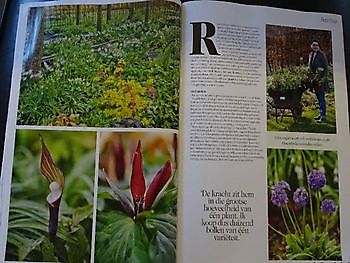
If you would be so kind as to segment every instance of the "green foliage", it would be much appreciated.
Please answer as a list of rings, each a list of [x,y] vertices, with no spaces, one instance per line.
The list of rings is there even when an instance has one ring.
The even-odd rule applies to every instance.
[[[306,65],[296,66],[286,67],[273,71],[267,74],[267,84],[268,90],[294,90],[304,83],[308,82],[322,81],[326,81],[324,77],[323,79],[317,74],[311,75]],[[327,80],[329,84],[331,91],[334,87],[333,82],[333,66],[329,64],[328,71]]]
[[[90,100],[99,95],[97,90],[95,90],[91,76],[99,67],[97,54],[91,52],[90,47],[86,45],[77,46],[74,40],[67,40],[61,44],[60,50],[56,52],[52,71],[43,70],[41,78],[37,79],[26,78],[22,79],[20,100],[18,114],[18,124],[35,125],[47,125],[55,120],[62,113],[69,115],[72,114],[77,114],[81,115],[88,114],[91,109]]]
[[[95,262],[142,262],[140,263],[148,262],[152,263],[175,262],[176,258],[176,206],[177,196],[173,178],[163,193],[155,202],[151,210],[138,213],[135,218],[131,218],[124,210],[119,200],[113,197],[109,188],[99,187],[100,191],[98,197],[100,201],[100,209],[97,214],[96,244],[95,251]],[[126,194],[131,190],[127,189],[123,192]]]
[[[60,222],[57,234],[57,239],[52,243],[49,239],[47,232],[47,228],[48,216],[47,207],[37,202],[17,200],[11,202],[8,229],[8,236],[6,252],[6,260],[47,261],[69,260],[69,262],[89,262],[90,245],[87,237],[89,230],[85,227],[91,227],[91,223],[92,207],[90,206],[88,217],[80,218],[79,224],[72,225],[71,218],[64,216]]]
[[[281,69],[274,71],[267,76],[267,85],[268,89],[288,90],[292,90],[296,89],[301,85],[303,81],[307,80],[308,76],[308,70],[307,66],[296,66],[292,67],[282,68]]]
[[[96,239],[96,253],[95,262],[138,262],[142,263],[147,262],[175,262],[176,230],[176,218],[168,214],[159,214],[147,211],[138,214],[134,221],[126,214],[119,211],[111,211],[109,212],[100,212],[98,216]]]
[[[312,231],[309,225],[305,225],[305,230],[303,235],[295,234],[286,234],[287,252],[287,259],[292,260],[320,260],[318,259],[327,260],[331,260],[337,258],[341,258],[341,250],[339,245],[336,239],[330,239],[328,233],[324,232]]]
[[[150,121],[147,117],[147,110],[151,101],[146,94],[147,88],[142,86],[141,84],[133,80],[127,81],[123,80],[122,76],[124,69],[123,65],[118,65],[113,72],[108,68],[102,70],[99,77],[94,78],[101,87],[101,89],[107,88],[98,100],[98,103],[107,117],[114,121],[119,121],[128,118],[137,120],[141,122],[143,126],[149,126]]]
[[[169,20],[168,16],[163,10],[153,11],[157,18],[145,23],[141,10],[136,11],[134,21],[128,21],[125,14],[113,15],[113,19],[108,23],[103,19],[103,28],[102,32],[97,32],[94,24],[83,19],[80,25],[66,24],[53,24],[47,28],[46,32],[59,34],[57,38],[46,42],[43,51],[45,55],[54,55],[48,69],[41,68],[41,76],[22,76],[21,91],[18,114],[18,124],[25,125],[66,125],[62,120],[62,116],[75,116],[74,121],[69,121],[68,125],[79,125],[99,127],[110,127],[114,121],[132,117],[137,119],[146,127],[178,128],[178,100],[180,48],[180,24]],[[112,70],[116,69],[121,61],[125,61],[125,68],[121,79],[127,83],[131,83],[146,88],[146,81],[152,79],[155,96],[138,91],[140,106],[135,113],[131,113],[132,109],[124,100],[130,100],[130,95],[125,92],[124,85],[111,85],[95,80],[102,67],[106,67]],[[115,107],[114,101],[125,104],[121,105],[122,110]]]

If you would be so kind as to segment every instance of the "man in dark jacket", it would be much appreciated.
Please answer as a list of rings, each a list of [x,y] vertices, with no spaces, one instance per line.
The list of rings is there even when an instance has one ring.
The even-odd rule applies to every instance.
[[[308,62],[309,69],[312,74],[313,78],[312,85],[319,103],[320,113],[315,119],[318,122],[323,122],[326,118],[326,108],[325,93],[328,87],[328,81],[327,77],[328,71],[328,61],[325,53],[320,49],[320,44],[318,40],[313,40],[311,46],[312,50],[309,55],[309,64]]]

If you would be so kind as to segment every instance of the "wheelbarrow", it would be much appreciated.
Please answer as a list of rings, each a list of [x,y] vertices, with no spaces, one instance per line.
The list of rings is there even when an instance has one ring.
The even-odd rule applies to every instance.
[[[293,89],[278,89],[267,88],[267,92],[270,98],[267,99],[267,103],[274,109],[275,113],[276,122],[280,122],[278,120],[279,115],[278,112],[279,110],[281,112],[280,121],[283,121],[283,117],[287,115],[288,109],[292,113],[292,117],[296,123],[302,116],[302,105],[301,100],[303,92],[307,89],[307,85],[303,84]]]

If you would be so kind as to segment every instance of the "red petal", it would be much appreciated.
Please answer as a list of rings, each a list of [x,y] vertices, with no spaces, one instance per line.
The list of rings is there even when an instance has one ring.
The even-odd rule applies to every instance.
[[[146,188],[145,179],[143,173],[142,155],[141,150],[141,143],[139,140],[136,152],[135,151],[133,161],[132,168],[132,172],[130,184],[131,191],[133,199],[134,205],[137,206],[139,205],[140,201],[142,201],[145,193]]]
[[[175,132],[173,138],[173,142],[174,156],[175,162],[177,165],[177,147],[178,149],[177,135]]]
[[[145,198],[145,206],[144,210],[149,210],[152,206],[154,201],[159,193],[168,181],[171,176],[171,165],[170,161],[167,161],[165,165],[159,170],[149,186]]]
[[[113,161],[115,166],[115,170],[113,171],[116,176],[117,179],[120,180],[124,180],[125,166],[124,154],[125,156],[123,144],[119,140],[115,140],[114,142],[113,140],[111,147],[112,147]]]

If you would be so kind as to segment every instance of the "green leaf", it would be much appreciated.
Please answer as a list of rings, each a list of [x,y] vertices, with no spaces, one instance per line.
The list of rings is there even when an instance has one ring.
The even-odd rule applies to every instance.
[[[170,185],[169,185],[160,198],[157,198],[153,206],[153,210],[162,213],[166,213],[171,212],[171,211],[176,209],[177,199],[177,191],[175,187],[173,188],[169,188]]]
[[[97,199],[104,199],[111,200],[115,200],[115,199],[110,193],[106,192],[100,192],[102,193],[98,193],[97,197],[99,198]]]
[[[151,258],[153,262],[175,262],[176,258],[176,218],[169,214],[161,214],[153,213],[149,211],[145,211],[138,216],[145,218],[145,227],[155,233],[153,238],[150,243],[149,252]]]
[[[72,216],[73,226],[76,226],[81,222],[92,215],[93,210],[93,206],[91,205],[85,205],[87,206],[76,208],[74,211]]]
[[[152,262],[159,263],[165,262],[169,263],[176,262],[176,247],[175,245],[170,239],[160,232],[157,232],[156,236],[155,237],[151,242],[149,250],[149,253],[152,260]]]
[[[55,255],[55,250],[54,246],[48,239],[44,238],[43,237],[41,246],[41,250],[43,257],[43,261],[52,262],[57,262],[58,260],[58,259]]]
[[[299,241],[298,237],[297,237],[293,234],[287,234],[286,237],[287,247],[287,251],[293,251],[293,254],[299,253],[303,252],[303,249],[299,246],[298,241]]]
[[[153,218],[147,218],[146,221],[146,227],[151,229],[155,229],[159,232],[160,232],[166,237],[174,242],[176,239],[176,230],[175,219],[173,216],[166,214],[157,215],[155,214]]]
[[[43,224],[42,223],[33,221],[31,218],[22,218],[24,219],[20,219],[9,221],[8,228],[11,229],[27,229],[25,228],[35,229],[43,231],[47,231],[47,225]]]
[[[309,246],[311,243],[313,237],[313,233],[309,225],[308,224],[305,226],[304,233],[304,244],[305,246]]]
[[[78,242],[72,243],[67,244],[68,258],[68,262],[77,263],[84,262],[88,262],[90,261],[89,254],[90,250],[89,241],[86,236],[85,229],[81,226],[79,226],[78,230],[74,232],[74,235],[77,241]]]
[[[36,240],[28,239],[23,239],[21,246],[18,247],[18,259],[21,261],[25,259],[30,252],[38,247],[43,242],[44,238],[42,237]]]
[[[96,247],[95,249],[96,253],[95,262],[150,262],[147,252],[148,244],[149,240],[141,224],[137,223],[125,213],[119,212],[108,212],[110,213],[100,212],[97,217]]]
[[[302,253],[293,254],[289,254],[288,259],[291,260],[300,260],[315,259],[312,254],[304,253],[306,252],[300,252]]]

